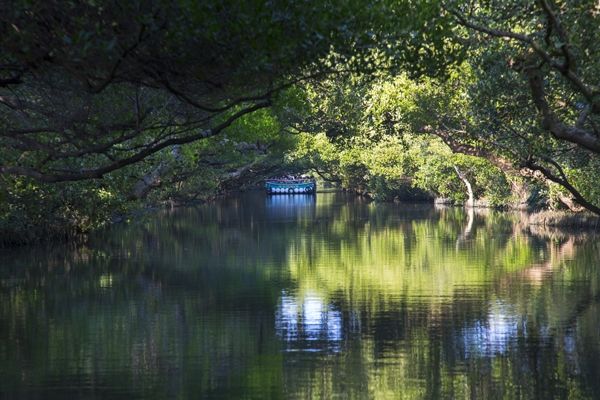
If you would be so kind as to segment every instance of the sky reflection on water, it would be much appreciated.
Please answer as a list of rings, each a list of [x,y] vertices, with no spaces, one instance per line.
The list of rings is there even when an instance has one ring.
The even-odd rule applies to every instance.
[[[325,303],[322,299],[313,294],[308,294],[302,299],[295,298],[282,291],[275,317],[275,328],[277,333],[285,342],[286,351],[340,351],[340,342],[343,338],[343,328],[342,313],[335,309],[333,305]]]

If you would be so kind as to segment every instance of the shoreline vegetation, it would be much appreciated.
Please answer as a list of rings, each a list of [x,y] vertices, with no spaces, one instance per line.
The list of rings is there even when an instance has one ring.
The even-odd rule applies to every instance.
[[[410,199],[402,199],[395,198],[391,201],[377,201],[371,196],[364,192],[340,189],[333,187],[325,187],[318,190],[317,193],[345,192],[377,203],[414,204],[429,204],[433,207],[440,208],[460,208],[478,210],[494,210],[508,213],[520,211],[525,212],[521,222],[523,226],[533,232],[543,229],[551,229],[561,235],[565,235],[596,232],[600,230],[600,217],[587,212],[577,212],[566,210],[548,210],[529,208],[518,205],[491,206],[487,201],[476,201],[473,206],[458,204],[450,199],[432,197],[424,199],[422,196]],[[66,228],[61,225],[52,226],[47,224],[28,230],[23,229],[17,230],[12,225],[12,230],[5,225],[0,231],[0,248],[12,248],[59,242],[69,242],[78,243],[85,242],[89,234],[105,229],[110,229],[111,226],[122,223],[138,223],[153,216],[157,212],[163,210],[188,207],[219,201],[247,191],[236,191],[226,194],[222,194],[181,202],[170,200],[164,201],[151,205],[146,205],[131,211],[126,214],[116,214],[94,228],[85,230],[75,227]],[[253,190],[263,190],[257,188]]]
[[[525,212],[527,216],[524,222],[526,226],[553,228],[560,230],[564,230],[564,233],[574,233],[578,230],[582,230],[587,232],[591,232],[600,230],[600,217],[590,212],[584,211],[560,210],[544,209],[543,205],[537,204],[528,205],[524,202],[516,202],[500,205],[494,205],[484,199],[477,199],[470,205],[463,203],[458,203],[452,199],[432,196],[428,198],[418,197],[406,200],[396,197],[391,201],[386,201],[400,204],[423,203],[429,203],[436,207],[453,207],[480,210],[496,210],[502,212],[514,212],[521,211]],[[374,196],[364,191],[359,190],[357,191],[349,191],[354,193],[358,196],[364,197],[372,201],[374,200]]]
[[[529,214],[527,223],[530,225],[557,228],[584,230],[596,230],[600,229],[600,217],[597,216],[590,213],[583,212],[579,213],[564,211],[543,210]]]

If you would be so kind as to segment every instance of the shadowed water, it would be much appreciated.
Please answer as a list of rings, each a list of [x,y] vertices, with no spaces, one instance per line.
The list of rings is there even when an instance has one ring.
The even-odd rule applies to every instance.
[[[595,236],[526,231],[518,214],[434,208],[428,205],[371,204],[339,194],[269,196],[254,194],[199,207],[158,214],[139,224],[115,227],[94,236],[84,247],[51,246],[0,252],[0,398],[248,398],[435,399],[592,398],[600,396],[600,243]]]

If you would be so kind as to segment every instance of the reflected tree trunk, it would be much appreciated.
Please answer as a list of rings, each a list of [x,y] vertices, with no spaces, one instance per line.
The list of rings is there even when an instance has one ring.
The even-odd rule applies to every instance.
[[[474,214],[475,212],[473,207],[469,207],[467,210],[467,223],[462,233],[458,237],[456,241],[456,251],[458,251],[463,243],[470,237],[473,228],[474,220]]]

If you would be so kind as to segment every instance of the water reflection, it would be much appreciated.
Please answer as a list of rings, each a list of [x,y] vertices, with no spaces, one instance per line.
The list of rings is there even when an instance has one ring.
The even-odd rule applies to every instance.
[[[36,248],[0,253],[0,392],[0,398],[357,398],[594,398],[600,391],[600,244],[597,238],[538,231],[532,234],[518,214],[487,212],[466,213],[456,208],[367,203],[336,194],[269,197],[259,194],[164,214],[137,225],[118,226],[93,237],[88,246]]]
[[[315,212],[316,198],[319,195],[311,194],[300,194],[286,195],[269,195],[265,197],[266,209],[266,216],[272,220],[283,219],[313,217]]]
[[[508,349],[511,341],[515,339],[519,332],[519,326],[523,332],[524,323],[509,305],[498,301],[491,304],[490,310],[485,320],[478,320],[463,329],[460,336],[463,342],[465,351],[465,358],[476,356],[492,356],[505,353]]]
[[[284,290],[280,297],[275,317],[275,328],[277,333],[285,342],[285,351],[309,351],[313,352],[324,351],[340,351],[340,342],[343,338],[343,332],[342,315],[340,311],[335,309],[333,305],[324,303],[323,299],[313,294],[308,294],[301,300],[289,295]]]

